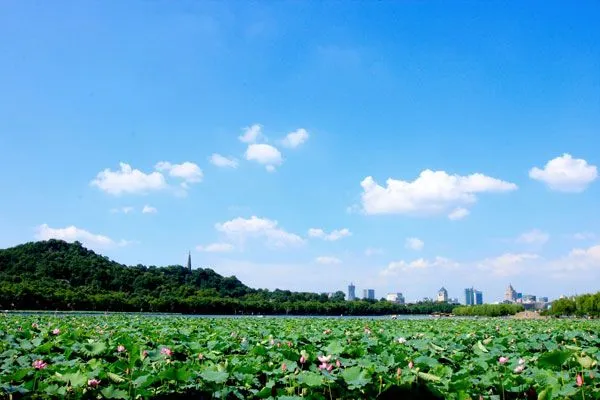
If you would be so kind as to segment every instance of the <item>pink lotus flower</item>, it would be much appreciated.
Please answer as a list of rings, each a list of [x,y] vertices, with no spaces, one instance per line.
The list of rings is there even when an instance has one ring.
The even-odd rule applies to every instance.
[[[498,360],[500,364],[504,364],[508,362],[508,358],[503,356],[498,359],[500,360]]]
[[[45,369],[47,366],[47,362],[46,364],[43,360],[37,359],[39,360],[35,360],[32,364],[33,368],[38,369],[38,370]]]
[[[31,327],[35,329],[36,329],[40,326],[36,323],[32,323]]]
[[[318,356],[318,360],[322,363],[326,363],[330,361],[331,357],[331,355],[327,356]]]
[[[584,380],[582,375],[581,374],[577,374],[576,379],[576,383],[578,387],[580,387],[584,384]]]
[[[281,368],[282,372],[285,372],[287,369],[287,365],[284,363],[282,363]]]
[[[372,333],[370,329],[366,327],[364,330],[365,334],[370,335]]]
[[[399,344],[403,344],[406,343],[406,339],[403,337],[398,338],[397,340]]]
[[[302,365],[303,364],[307,361],[305,357],[303,356],[301,356],[299,361]]]
[[[142,353],[142,358],[146,358],[148,356],[148,352],[147,350],[143,350]]]
[[[522,358],[520,358],[518,362],[519,365],[523,365],[525,364],[525,360]]]
[[[514,370],[515,373],[521,373],[524,369],[525,368],[523,364],[519,364],[521,365],[517,365]]]
[[[402,369],[399,367],[398,367],[396,372],[396,376],[399,377],[402,375]]]
[[[414,366],[413,362],[411,360],[408,365],[409,369],[412,369]]]
[[[168,357],[172,356],[172,350],[166,347],[162,347],[160,351],[160,354],[164,355]]]
[[[59,328],[56,328],[51,332],[55,335],[59,335],[61,332]]]
[[[204,357],[202,353],[199,353],[198,355],[198,359],[201,360],[203,360]]]
[[[327,329],[322,332],[325,334],[330,334],[331,333],[331,329]]]
[[[322,362],[319,366],[318,368],[321,370],[325,370],[330,371],[333,369],[333,365],[326,362]]]
[[[117,348],[117,352],[121,353],[125,351],[126,350],[124,346],[123,345],[119,345]]]
[[[336,367],[339,368],[341,367],[341,362],[338,360],[336,360]]]
[[[290,347],[291,349],[292,345],[292,342],[288,341],[287,343],[288,347]]]
[[[97,379],[93,378],[88,380],[88,386],[94,388],[98,387],[101,381]]]

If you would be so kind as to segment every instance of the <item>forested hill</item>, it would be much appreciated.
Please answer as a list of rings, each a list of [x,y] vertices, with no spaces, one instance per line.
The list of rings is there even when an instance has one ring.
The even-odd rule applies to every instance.
[[[344,293],[339,291],[332,295],[284,290],[251,289],[234,277],[223,277],[211,269],[198,268],[190,271],[178,265],[164,267],[128,266],[116,262],[85,248],[79,242],[69,243],[59,240],[51,240],[28,243],[11,248],[0,250],[0,310],[70,310],[197,313],[206,314],[289,314],[366,315],[412,313],[450,312],[454,305],[426,303],[406,306],[383,301],[364,300],[344,301]]]

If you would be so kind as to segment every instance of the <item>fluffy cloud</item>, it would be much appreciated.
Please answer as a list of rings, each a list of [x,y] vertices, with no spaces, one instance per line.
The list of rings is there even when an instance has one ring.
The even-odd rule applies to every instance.
[[[405,242],[405,247],[413,250],[418,251],[422,250],[424,246],[424,242],[418,238],[412,237],[411,238],[407,238]]]
[[[517,239],[517,243],[534,244],[541,245],[545,243],[549,240],[550,236],[549,234],[538,229],[534,229],[527,232],[522,233]]]
[[[437,257],[432,260],[421,258],[408,262],[404,260],[390,262],[387,267],[380,272],[380,275],[385,277],[398,276],[403,273],[418,270],[425,270],[433,268],[442,268],[447,269],[459,267],[459,264],[449,259],[442,257]]]
[[[317,263],[326,265],[339,264],[342,262],[341,260],[335,257],[329,256],[320,256],[315,259],[315,260]]]
[[[594,233],[588,232],[578,232],[573,235],[573,239],[578,240],[592,240],[596,238],[596,236]]]
[[[154,214],[158,212],[156,208],[149,205],[145,205],[142,210],[142,213],[147,214]]]
[[[218,167],[227,168],[237,168],[238,166],[238,161],[234,158],[230,157],[230,158],[224,156],[217,153],[213,153],[209,159],[212,164]]]
[[[196,247],[196,250],[204,252],[220,253],[225,252],[229,252],[233,251],[234,247],[232,244],[226,243],[214,243],[204,246],[200,245]]]
[[[308,140],[309,136],[308,132],[305,129],[301,128],[293,132],[287,134],[285,138],[281,141],[282,146],[289,148],[295,148],[299,146]]]
[[[596,166],[590,165],[585,159],[575,159],[569,154],[566,153],[547,162],[543,169],[536,167],[532,168],[529,172],[530,178],[544,182],[550,189],[563,192],[571,192],[575,193],[584,191],[590,183],[597,179],[598,174]]]
[[[241,142],[246,143],[255,143],[258,139],[262,137],[262,126],[258,124],[253,124],[252,126],[245,128],[244,129],[244,134],[238,137]]]
[[[462,219],[469,215],[470,211],[462,207],[457,207],[459,208],[454,209],[448,216],[449,219],[453,221]]]
[[[163,161],[156,163],[155,169],[159,171],[168,171],[169,175],[173,177],[181,178],[187,183],[194,183],[201,182],[203,177],[203,173],[199,166],[194,163],[187,161],[181,164],[171,164],[170,162]]]
[[[352,235],[349,229],[345,228],[338,230],[334,230],[329,233],[327,233],[323,230],[319,228],[310,228],[308,232],[309,237],[320,238],[324,240],[331,241],[336,241],[342,238],[347,237]]]
[[[106,169],[98,173],[96,177],[90,184],[99,188],[107,193],[114,195],[120,195],[124,193],[135,194],[142,194],[167,188],[164,176],[159,172],[154,172],[147,174],[137,169],[134,169],[128,164],[121,162],[119,170],[115,171]]]
[[[112,213],[120,213],[127,214],[131,213],[134,209],[134,207],[129,206],[125,206],[127,207],[113,208],[109,211]]]
[[[270,145],[266,144],[250,144],[247,149],[245,155],[246,159],[250,161],[255,161],[265,166],[268,172],[273,172],[276,166],[282,165],[283,160],[282,156],[278,149]]]
[[[492,273],[494,275],[504,277],[518,274],[532,267],[532,262],[541,258],[536,254],[522,253],[515,254],[511,253],[506,253],[500,256],[492,258],[488,258],[476,263],[477,268],[486,272]]]
[[[217,223],[215,226],[216,229],[230,237],[243,241],[248,238],[266,238],[267,244],[279,247],[283,247],[293,245],[300,245],[305,242],[301,237],[295,234],[287,232],[278,226],[277,221],[252,216],[248,219],[240,217],[221,223]]]
[[[361,182],[363,192],[361,197],[363,210],[367,214],[398,214],[431,215],[450,212],[456,217],[457,207],[470,205],[476,202],[478,193],[493,192],[506,192],[516,190],[517,186],[512,183],[489,177],[479,173],[466,176],[450,175],[444,171],[437,171],[425,170],[420,173],[419,177],[412,182],[392,179],[388,179],[385,187],[378,185],[370,175]],[[464,210],[458,213],[464,214]]]
[[[108,236],[90,233],[89,231],[74,226],[70,226],[63,228],[51,228],[46,224],[42,224],[36,228],[35,238],[38,240],[58,239],[70,242],[78,241],[87,247],[92,248],[108,248],[118,246],[125,246],[134,243],[133,241],[129,241],[123,240],[116,242]]]

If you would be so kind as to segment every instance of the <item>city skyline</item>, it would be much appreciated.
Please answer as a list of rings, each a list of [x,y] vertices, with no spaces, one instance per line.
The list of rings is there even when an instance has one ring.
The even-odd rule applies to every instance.
[[[0,188],[0,248],[52,238],[76,241],[124,265],[185,265],[188,249],[196,267],[208,267],[225,276],[234,275],[249,287],[317,292],[346,287],[350,279],[381,297],[400,291],[408,301],[435,297],[442,284],[452,298],[463,298],[466,286],[483,291],[486,302],[502,301],[508,281],[522,292],[555,298],[597,291],[600,280],[600,190],[598,182],[600,110],[600,2],[582,2],[571,8],[559,2],[529,3],[476,3],[346,2],[342,5],[324,2],[189,2],[111,2],[81,3],[7,1],[0,14],[0,48],[7,61],[0,64]]]

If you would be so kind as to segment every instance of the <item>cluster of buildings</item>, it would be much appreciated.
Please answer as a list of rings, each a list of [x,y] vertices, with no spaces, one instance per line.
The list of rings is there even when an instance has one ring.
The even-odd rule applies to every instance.
[[[465,291],[465,302],[464,304],[468,306],[471,305],[479,305],[483,304],[483,295],[482,291],[476,290],[476,289],[472,287],[470,288],[466,288]]]
[[[550,304],[548,298],[543,296],[537,297],[536,295],[526,294],[516,291],[510,283],[506,290],[503,303],[509,304],[514,303],[523,305],[525,309],[541,309],[548,308]]]
[[[348,287],[348,293],[347,300],[352,301],[357,299],[356,294],[356,289],[355,284],[351,283]],[[366,299],[375,300],[375,290],[373,289],[364,289],[363,292],[363,297],[361,298]]]

